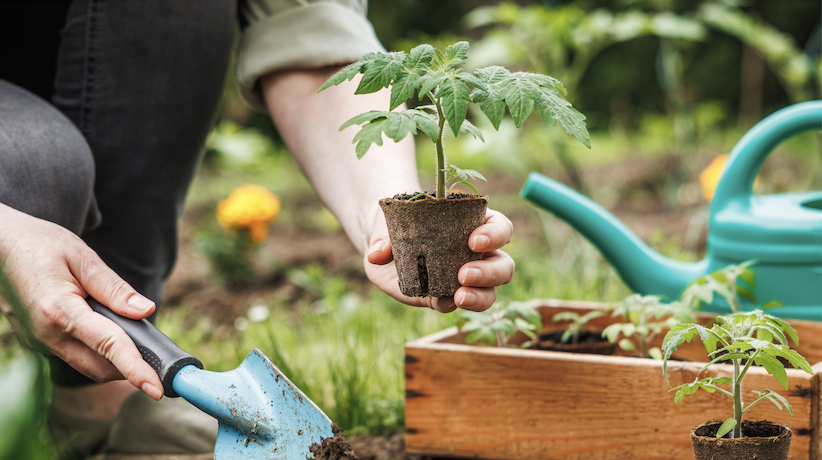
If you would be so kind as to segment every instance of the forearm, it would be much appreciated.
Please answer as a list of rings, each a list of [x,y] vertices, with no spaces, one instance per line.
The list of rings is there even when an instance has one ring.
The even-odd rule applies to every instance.
[[[364,252],[368,244],[369,233],[375,217],[378,200],[399,193],[421,191],[417,173],[413,139],[409,136],[398,144],[386,138],[383,147],[374,145],[362,159],[357,159],[352,140],[357,131],[356,126],[340,132],[339,126],[354,115],[372,110],[386,110],[389,106],[389,95],[387,91],[364,95],[354,95],[358,79],[331,88],[318,94],[317,90],[338,68],[281,71],[262,78],[261,83],[264,95],[272,117],[289,149],[325,204],[341,223],[348,236],[360,252]]]

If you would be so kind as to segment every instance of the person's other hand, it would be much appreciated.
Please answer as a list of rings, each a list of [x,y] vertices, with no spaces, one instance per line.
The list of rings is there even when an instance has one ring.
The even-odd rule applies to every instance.
[[[459,271],[458,278],[462,285],[452,297],[433,298],[429,297],[408,297],[401,293],[384,215],[380,212],[370,239],[369,246],[365,258],[365,271],[372,283],[396,299],[409,305],[424,306],[445,313],[453,311],[457,308],[475,311],[484,311],[492,305],[496,298],[496,287],[510,282],[514,272],[515,264],[512,258],[500,248],[510,242],[513,231],[513,226],[510,220],[501,213],[489,209],[482,225],[472,232],[469,238],[469,246],[472,251],[480,253],[479,260],[466,263]]]
[[[7,276],[22,302],[21,309],[0,296],[0,307],[16,332],[28,347],[46,354],[56,355],[80,372],[98,382],[125,379],[158,401],[162,396],[162,385],[156,373],[143,359],[133,342],[120,327],[91,309],[85,299],[89,295],[120,315],[133,319],[141,319],[150,315],[155,309],[154,303],[141,295],[105,264],[96,253],[78,237],[63,227],[34,217],[0,204],[0,268]]]

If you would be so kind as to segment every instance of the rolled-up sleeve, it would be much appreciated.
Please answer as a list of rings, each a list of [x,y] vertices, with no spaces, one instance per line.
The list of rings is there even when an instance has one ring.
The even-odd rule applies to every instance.
[[[280,69],[313,68],[356,62],[364,53],[384,50],[366,16],[367,0],[241,0],[239,14],[244,29],[239,49],[237,68],[237,80],[243,97],[255,108],[266,110],[258,83],[260,77]]]

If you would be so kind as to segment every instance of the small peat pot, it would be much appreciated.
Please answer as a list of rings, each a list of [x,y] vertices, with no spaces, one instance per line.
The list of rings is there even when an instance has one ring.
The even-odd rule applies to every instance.
[[[560,340],[564,332],[560,330],[540,334],[529,349],[536,350],[554,351],[589,354],[609,355],[613,355],[617,347],[617,343],[611,343],[604,338],[601,331],[589,330],[584,330],[580,331],[578,341],[576,344],[569,342],[564,343]]]
[[[694,427],[690,434],[693,447],[695,460],[712,460],[716,459],[729,460],[785,460],[789,458],[792,430],[786,425],[764,421],[742,421],[742,428],[743,437],[732,439],[728,437],[730,433],[718,439],[715,435],[723,422],[715,421]]]
[[[443,297],[452,296],[460,286],[457,273],[464,263],[478,259],[479,254],[471,251],[468,245],[469,236],[483,222],[488,202],[487,196],[452,194],[446,199],[438,199],[427,197],[409,201],[413,195],[399,195],[381,200],[380,205],[385,215],[402,293],[414,297]]]

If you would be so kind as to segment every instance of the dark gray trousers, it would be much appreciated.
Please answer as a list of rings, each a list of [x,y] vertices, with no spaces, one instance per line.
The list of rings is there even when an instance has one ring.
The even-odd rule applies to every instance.
[[[74,0],[60,35],[53,96],[48,102],[23,89],[26,79],[17,79],[18,87],[2,80],[4,64],[0,64],[0,202],[37,217],[55,222],[80,235],[113,270],[148,298],[160,303],[163,283],[173,267],[177,249],[177,221],[208,132],[220,100],[235,31],[236,0]],[[56,358],[52,366],[53,381],[67,385],[90,381]],[[16,18],[25,26],[38,17]]]

